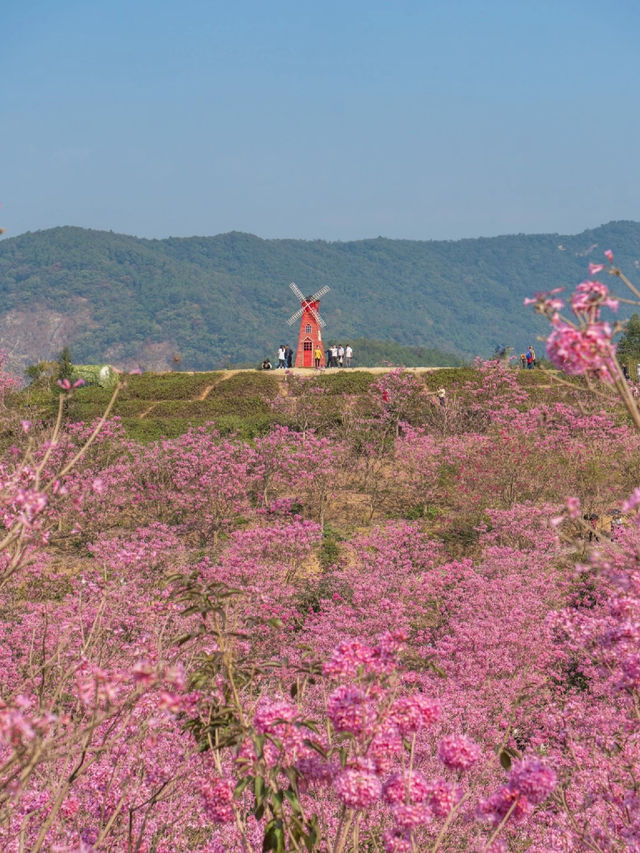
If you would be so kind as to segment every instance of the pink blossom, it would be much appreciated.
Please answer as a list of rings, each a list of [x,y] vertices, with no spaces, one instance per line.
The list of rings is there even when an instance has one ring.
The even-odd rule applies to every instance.
[[[299,713],[297,707],[285,701],[274,701],[266,700],[257,709],[254,716],[254,725],[258,734],[275,733],[280,729],[283,722],[289,722],[297,719]]]
[[[300,759],[296,763],[296,768],[302,776],[304,782],[314,784],[321,786],[325,786],[331,783],[335,777],[338,771],[337,767],[333,764],[325,760],[319,755],[314,754]]]
[[[29,719],[25,714],[16,708],[5,706],[0,708],[0,737],[4,742],[13,746],[23,745],[33,740],[36,736],[36,730],[33,719]]]
[[[348,768],[338,774],[334,782],[334,787],[337,795],[342,802],[350,808],[361,810],[367,808],[380,799],[382,792],[382,786],[380,780],[374,772],[353,768]]]
[[[164,690],[159,693],[160,704],[159,702],[159,708],[173,714],[177,714],[184,710],[183,699],[182,694],[177,693]]]
[[[514,790],[508,785],[504,785],[488,798],[479,801],[477,809],[477,817],[481,820],[487,820],[497,826],[511,810],[509,821],[516,823],[522,820],[531,813],[532,806],[525,796]]]
[[[605,249],[604,254],[608,261],[612,264],[614,260],[614,256],[612,250],[606,250]]]
[[[431,790],[423,774],[418,771],[404,771],[393,774],[384,784],[383,793],[385,801],[391,805],[402,803],[408,803],[414,805],[424,803],[429,795]]]
[[[539,804],[553,791],[557,784],[557,777],[555,771],[537,759],[531,759],[515,764],[510,773],[508,783],[511,790],[525,796],[534,805]]]
[[[591,324],[583,329],[577,329],[561,322],[556,324],[547,342],[547,354],[554,365],[572,375],[588,374],[605,381],[612,382],[617,374],[614,364],[615,346],[612,341],[612,330],[609,324],[600,322]]]
[[[413,847],[410,832],[399,828],[392,828],[383,832],[383,841],[385,853],[411,853]]]
[[[629,512],[637,508],[640,504],[640,487],[636,487],[630,496],[624,504],[623,503],[622,510],[624,512]]]
[[[374,724],[376,716],[375,711],[365,694],[360,688],[343,684],[331,693],[327,701],[327,714],[336,730],[340,732],[348,732],[355,735],[359,735],[366,731]]]
[[[380,654],[378,650],[357,640],[341,642],[333,654],[330,660],[323,665],[323,672],[327,675],[331,675],[342,678],[356,677],[360,670],[366,672],[379,670]]]
[[[497,838],[492,842],[490,846],[483,850],[483,853],[508,853],[508,847],[506,842],[504,838]]]
[[[432,815],[429,809],[422,805],[398,803],[393,805],[392,810],[393,817],[396,825],[402,829],[406,830],[410,830],[422,825],[428,824],[432,819]]]
[[[224,778],[216,778],[211,781],[203,782],[200,787],[200,792],[203,799],[206,813],[208,818],[214,823],[219,824],[230,823],[234,821],[233,798],[235,784],[232,779]]]
[[[427,797],[428,804],[435,815],[439,817],[447,817],[456,804],[460,799],[462,795],[460,788],[442,779],[432,783],[428,786]]]
[[[154,670],[151,664],[147,661],[138,661],[132,668],[131,672],[136,682],[144,684],[151,684],[154,679]]]
[[[435,722],[439,718],[440,707],[437,701],[422,694],[415,694],[401,697],[394,702],[390,710],[389,719],[396,725],[403,736],[414,733]]]
[[[402,739],[396,727],[392,726],[384,729],[376,733],[369,746],[368,755],[375,763],[377,773],[389,772],[394,758],[402,752]]]
[[[438,757],[449,769],[466,770],[478,761],[480,754],[480,749],[478,745],[465,736],[457,735],[453,735],[443,738],[438,747]]]
[[[524,306],[533,305],[537,312],[551,318],[557,316],[558,312],[562,310],[564,306],[564,302],[560,299],[556,297],[557,293],[561,292],[564,288],[557,288],[549,292],[540,292],[535,294],[534,298],[524,298]]]
[[[567,500],[567,508],[570,519],[575,519],[580,517],[581,513],[581,506],[580,499],[576,497],[568,497]]]
[[[589,320],[598,320],[598,311],[600,306],[604,306],[609,308],[614,311],[617,311],[619,304],[617,300],[610,298],[607,286],[600,282],[591,280],[586,280],[577,285],[576,289],[571,298],[571,305],[573,310],[576,314],[581,313],[588,315]]]
[[[304,743],[305,737],[302,728],[295,724],[300,715],[297,707],[285,701],[277,700],[264,700],[257,709],[254,716],[254,725],[258,733],[271,736],[264,745],[264,759],[270,767],[279,762],[288,765],[295,764],[300,758],[307,757],[311,754],[311,749]]]

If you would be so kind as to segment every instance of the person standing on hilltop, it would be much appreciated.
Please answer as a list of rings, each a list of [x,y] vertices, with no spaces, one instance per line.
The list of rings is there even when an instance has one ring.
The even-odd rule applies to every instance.
[[[277,368],[285,368],[285,348],[282,344],[278,349],[277,353],[278,363]]]
[[[353,350],[351,346],[347,345],[345,349],[345,367],[352,367]]]
[[[285,350],[285,358],[286,366],[289,370],[292,366],[292,360],[293,352],[292,348],[288,345],[286,345]]]
[[[526,355],[527,369],[533,369],[535,362],[535,352],[532,346],[529,346]]]
[[[323,352],[317,344],[314,353],[314,361],[316,369],[320,368],[320,364],[323,357]]]

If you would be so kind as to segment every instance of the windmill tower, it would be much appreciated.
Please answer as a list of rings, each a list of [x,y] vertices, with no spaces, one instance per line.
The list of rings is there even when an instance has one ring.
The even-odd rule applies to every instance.
[[[324,353],[321,330],[326,324],[318,312],[319,301],[331,289],[325,285],[311,296],[305,297],[295,283],[291,282],[290,287],[296,297],[300,300],[301,306],[287,321],[290,326],[299,318],[301,319],[299,336],[294,367],[314,367],[314,352],[317,346]]]

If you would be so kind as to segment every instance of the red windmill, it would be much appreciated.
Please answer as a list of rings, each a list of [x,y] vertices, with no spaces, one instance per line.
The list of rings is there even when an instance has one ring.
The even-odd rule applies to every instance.
[[[321,330],[326,324],[318,312],[319,300],[331,289],[325,285],[311,296],[305,297],[295,283],[291,281],[290,288],[300,301],[301,307],[288,319],[288,324],[292,325],[297,319],[301,318],[299,337],[294,367],[312,367],[314,363],[314,353],[317,347],[324,354]]]

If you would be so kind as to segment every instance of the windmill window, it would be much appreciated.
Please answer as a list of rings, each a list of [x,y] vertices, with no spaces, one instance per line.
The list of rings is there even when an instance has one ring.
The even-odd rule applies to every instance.
[[[305,334],[311,334],[311,325],[309,324],[308,323],[305,327]]]
[[[303,344],[303,350],[306,351],[311,351],[312,349],[312,342],[310,341],[304,341]]]

